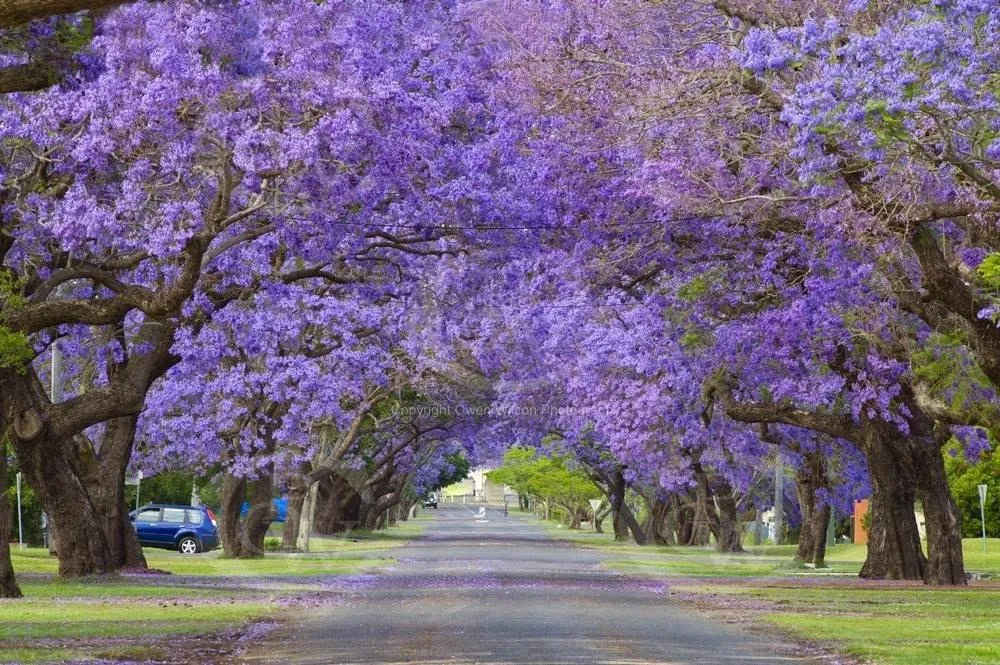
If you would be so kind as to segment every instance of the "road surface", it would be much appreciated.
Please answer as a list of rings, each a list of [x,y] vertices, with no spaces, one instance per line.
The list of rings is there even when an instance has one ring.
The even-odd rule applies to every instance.
[[[355,581],[343,604],[304,611],[262,640],[244,658],[245,663],[258,665],[405,664],[599,664],[796,665],[818,662],[800,655],[786,642],[702,617],[686,605],[669,597],[663,584],[632,578],[601,569],[602,552],[552,540],[537,522],[490,508],[483,522],[469,505],[443,503],[422,537],[394,553],[398,562],[383,574]]]

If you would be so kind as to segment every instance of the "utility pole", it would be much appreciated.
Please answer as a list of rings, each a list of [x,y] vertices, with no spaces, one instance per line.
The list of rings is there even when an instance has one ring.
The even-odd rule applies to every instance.
[[[58,339],[51,344],[50,361],[50,396],[52,404],[57,404],[63,401],[64,395],[63,358]],[[58,537],[51,514],[47,521],[48,527],[47,542],[50,555],[56,554],[58,546]],[[57,296],[61,296],[65,285],[61,285],[56,289]]]
[[[779,453],[775,467],[775,490],[774,501],[775,523],[775,545],[783,543],[783,500],[784,478],[784,467],[783,460]]]

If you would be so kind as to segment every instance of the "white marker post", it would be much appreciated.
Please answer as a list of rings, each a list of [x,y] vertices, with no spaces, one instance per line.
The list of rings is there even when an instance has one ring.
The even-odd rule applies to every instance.
[[[982,530],[983,546],[984,555],[987,551],[986,529],[985,518],[985,501],[987,494],[988,487],[984,484],[980,484],[978,487],[980,501]]]
[[[597,512],[603,500],[600,499],[590,499],[589,503],[592,509],[593,517],[592,523],[593,531],[596,532],[596,522]]]
[[[22,510],[21,489],[22,473],[18,472],[16,475],[16,492],[17,498],[18,520],[19,542],[19,548],[23,550],[24,546],[22,519]]]
[[[143,475],[141,471],[139,471],[133,476],[126,476],[125,483],[126,486],[132,485],[136,487],[136,512],[138,513],[140,506],[140,494],[141,482]]]

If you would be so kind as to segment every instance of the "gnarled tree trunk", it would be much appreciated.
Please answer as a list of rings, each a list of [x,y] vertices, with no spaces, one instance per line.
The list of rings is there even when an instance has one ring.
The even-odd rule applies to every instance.
[[[866,423],[864,429],[864,446],[873,492],[871,503],[871,521],[867,557],[860,573],[861,578],[876,579],[925,580],[927,561],[922,550],[914,510],[916,495],[916,484],[907,442],[897,433],[881,423]]]
[[[942,448],[950,435],[949,431],[935,432],[934,423],[922,412],[914,414],[911,425],[914,465],[918,495],[924,511],[928,556],[925,580],[930,585],[967,585],[962,546],[961,517],[948,485],[943,458]]]
[[[70,577],[115,573],[123,564],[115,559],[102,526],[107,523],[101,507],[96,504],[87,490],[86,477],[81,468],[86,462],[86,452],[81,452],[73,442],[64,442],[37,440],[31,444],[15,444],[22,470],[47,512],[48,517],[59,537],[59,575]]]
[[[6,497],[7,469],[7,456],[6,445],[0,441],[0,598],[20,598],[22,594],[16,580],[10,556],[9,543],[11,509],[10,503]]]
[[[648,542],[657,545],[676,545],[677,541],[674,529],[675,525],[674,512],[670,502],[657,497],[652,501],[647,501],[649,515],[644,526]]]
[[[240,537],[240,545],[238,557],[242,559],[251,559],[262,558],[265,553],[265,538],[270,525],[278,515],[273,503],[274,484],[272,471],[261,472],[260,477],[251,483],[251,504],[242,527]]]
[[[114,568],[147,569],[147,564],[134,527],[129,517],[129,510],[125,496],[125,478],[135,439],[138,416],[128,416],[107,422],[96,461],[91,467],[91,472],[84,479],[84,485],[96,508],[100,519],[99,525],[107,543],[111,559],[110,566]]]
[[[802,520],[797,551],[795,560],[801,564],[809,563],[817,567],[825,566],[826,534],[831,514],[830,506],[825,504],[818,496],[829,484],[826,472],[825,461],[819,451],[806,453],[803,465],[796,476],[800,510]]]
[[[705,514],[709,529],[716,540],[716,550],[721,553],[739,553],[744,551],[742,546],[743,528],[731,486],[722,478],[714,474],[710,475],[702,466],[699,461],[692,464],[697,484],[696,489],[699,503],[704,506]]]
[[[293,479],[289,491],[286,520],[282,538],[282,550],[289,551],[298,549],[297,545],[302,513],[310,487],[306,477],[311,469],[311,465],[307,462],[300,466],[297,477]]]
[[[240,528],[240,515],[246,492],[247,483],[246,479],[237,477],[227,473],[223,475],[219,532],[225,558],[238,558],[241,549]]]

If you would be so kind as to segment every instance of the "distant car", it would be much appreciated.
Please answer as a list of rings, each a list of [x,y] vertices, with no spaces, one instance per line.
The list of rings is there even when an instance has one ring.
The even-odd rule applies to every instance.
[[[438,496],[435,494],[430,494],[423,500],[423,505],[426,509],[426,507],[438,508]]]
[[[184,554],[193,554],[213,550],[219,546],[218,525],[213,511],[205,506],[196,507],[179,505],[150,504],[130,513],[140,544],[144,546],[176,550]]]

